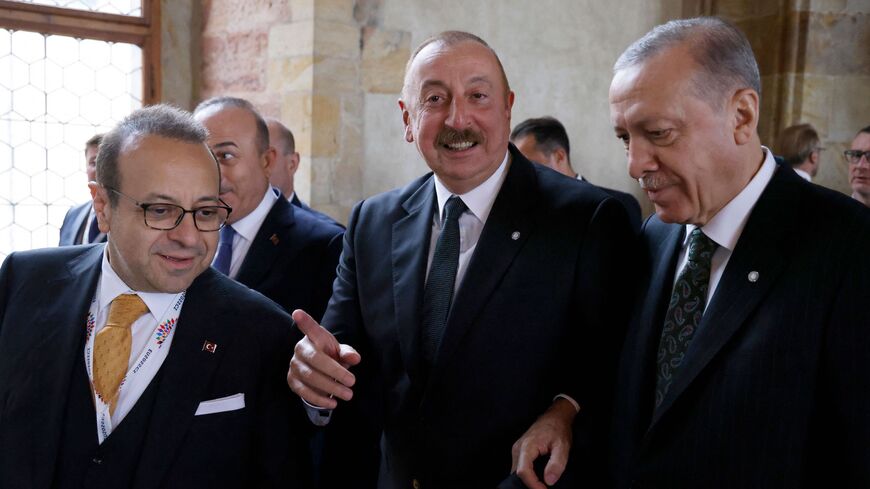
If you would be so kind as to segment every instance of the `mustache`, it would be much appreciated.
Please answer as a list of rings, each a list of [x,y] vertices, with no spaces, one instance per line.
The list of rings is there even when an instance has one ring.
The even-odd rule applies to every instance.
[[[440,146],[460,143],[464,142],[479,143],[483,142],[483,136],[478,132],[471,129],[458,130],[445,126],[438,133],[435,141],[436,145]]]
[[[666,186],[670,184],[670,180],[663,176],[655,174],[647,174],[638,178],[637,180],[642,190],[657,190]]]

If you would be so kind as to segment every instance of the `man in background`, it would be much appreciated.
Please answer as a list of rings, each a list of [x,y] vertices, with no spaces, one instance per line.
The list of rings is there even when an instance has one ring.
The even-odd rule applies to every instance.
[[[311,311],[312,317],[321,318],[332,291],[332,284],[341,249],[342,229],[307,210],[293,205],[268,183],[276,158],[276,149],[270,145],[268,129],[264,120],[248,101],[231,97],[215,97],[200,103],[193,114],[209,131],[208,144],[221,166],[221,198],[234,209],[222,231],[214,265],[219,271],[270,298],[290,312],[299,308]]]
[[[772,149],[775,153],[783,158],[783,163],[791,167],[796,173],[807,181],[811,182],[818,172],[820,160],[820,154],[823,149],[820,144],[820,140],[817,132],[812,125],[805,123],[790,126],[784,129],[778,136]]]
[[[100,231],[91,201],[69,209],[65,216],[59,234],[59,246],[96,243],[106,241],[106,235]],[[99,147],[103,134],[96,134],[87,141],[85,146],[86,170],[88,182],[96,181],[96,161]]]
[[[282,194],[290,203],[313,213],[331,224],[343,227],[336,221],[329,216],[313,209],[301,200],[295,191],[294,182],[295,174],[300,163],[300,156],[296,149],[294,135],[285,125],[275,118],[265,118],[268,128],[270,144],[276,151],[275,163],[270,173],[270,182],[272,186],[280,190]]]
[[[567,132],[561,122],[552,117],[541,117],[528,119],[516,125],[511,134],[510,140],[529,160],[539,163],[567,176],[588,183],[586,179],[574,170],[570,158],[570,144]],[[642,219],[640,206],[636,198],[629,194],[612,189],[599,187],[622,203],[628,213],[632,228],[636,230],[640,229]]]
[[[844,156],[849,166],[849,179],[852,190],[852,198],[862,203],[866,206],[870,207],[870,125],[859,131],[856,135],[851,144],[850,149],[844,152]]]

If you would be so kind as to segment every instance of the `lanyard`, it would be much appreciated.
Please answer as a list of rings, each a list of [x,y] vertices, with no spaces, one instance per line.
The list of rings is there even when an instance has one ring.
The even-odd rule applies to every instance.
[[[114,421],[119,423],[133,407],[156,374],[168,354],[181,308],[186,294],[182,292],[174,304],[164,312],[152,334],[133,366],[127,372],[119,387],[118,403],[115,408]],[[93,391],[93,353],[95,337],[94,333],[97,311],[96,297],[91,302],[86,325],[85,360],[88,377]],[[108,437],[114,427],[109,405],[94,393],[97,422],[98,439],[100,444]]]

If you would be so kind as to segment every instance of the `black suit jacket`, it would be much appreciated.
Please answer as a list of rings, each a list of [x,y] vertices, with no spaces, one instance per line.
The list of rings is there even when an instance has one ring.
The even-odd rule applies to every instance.
[[[870,315],[867,308],[870,288],[870,211],[844,196],[806,182],[787,169],[779,168],[753,209],[707,309],[682,366],[661,406],[653,413],[656,352],[685,227],[665,224],[654,216],[646,222],[642,234],[649,265],[649,282],[644,288],[622,354],[615,426],[614,465],[619,487],[722,488],[870,487]],[[758,272],[756,282],[749,278],[752,271]]]
[[[633,230],[639,232],[642,222],[642,215],[639,203],[635,197],[628,193],[613,189],[603,187],[595,185],[597,187],[601,189],[619,201],[624,207],[629,216],[629,220]],[[594,185],[582,176],[579,176],[578,179],[591,185]]]
[[[560,393],[568,394],[584,406],[577,423],[601,426],[610,414],[607,410],[619,339],[623,331],[619,291],[631,257],[632,233],[622,206],[603,192],[528,162],[511,144],[511,162],[463,280],[455,296],[436,363],[427,377],[422,370],[419,355],[422,300],[436,197],[431,173],[405,187],[360,202],[351,214],[332,299],[322,322],[343,342],[354,346],[361,354],[353,400],[335,409],[329,437],[352,425],[356,439],[328,444],[325,467],[341,466],[343,471],[327,471],[325,479],[347,476],[354,487],[371,487],[374,478],[371,455],[383,433],[380,488],[406,488],[416,478],[423,487],[493,487],[510,475],[511,446]],[[339,463],[333,449],[354,446]],[[578,447],[588,442],[586,432],[578,437]],[[595,477],[594,469],[588,470],[587,481]],[[576,452],[585,457],[589,454],[580,447]]]
[[[81,244],[83,240],[83,235],[87,225],[87,221],[92,205],[90,201],[71,208],[66,214],[59,233],[59,246],[67,246]],[[94,243],[106,242],[106,238],[105,234],[99,233]]]
[[[168,357],[160,368],[161,379],[147,429],[133,488],[248,487],[292,487],[297,454],[292,453],[290,412],[299,404],[290,400],[285,382],[286,364],[298,335],[288,315],[270,301],[209,268],[189,287]],[[99,278],[103,244],[83,247],[49,249],[9,254],[0,272],[0,475],[0,488],[47,489],[54,477],[71,373],[85,359],[81,346],[87,312]],[[194,416],[200,402],[244,392],[246,408],[231,412]],[[203,350],[206,339],[218,345],[213,354]],[[96,428],[95,414],[80,421]]]
[[[333,282],[340,253],[343,230],[337,225],[331,224],[303,209],[292,205],[285,198],[278,198],[257,233],[244,259],[236,277],[237,281],[261,293],[276,302],[289,312],[302,308],[318,321],[321,317],[331,294]]]

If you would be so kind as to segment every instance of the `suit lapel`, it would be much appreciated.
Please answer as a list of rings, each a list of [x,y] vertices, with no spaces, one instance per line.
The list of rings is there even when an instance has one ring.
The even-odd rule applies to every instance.
[[[422,299],[435,203],[434,183],[431,176],[402,205],[407,215],[393,223],[391,249],[393,290],[400,349],[407,370],[413,381],[418,372],[420,355],[419,330],[422,323],[420,315],[422,307]]]
[[[797,208],[799,187],[791,177],[800,178],[787,172],[777,171],[753,209],[705,313],[698,331],[679,371],[661,405],[653,417],[652,424],[656,423],[728,341],[745,323],[748,317],[766,295],[787,264],[786,254],[791,235],[799,224],[797,213],[787,211]],[[749,272],[757,272],[757,282],[749,281]]]
[[[75,259],[58,277],[46,284],[46,289],[57,291],[57,295],[48,303],[40,307],[41,320],[30,326],[41,338],[30,352],[35,355],[39,354],[40,362],[32,384],[22,386],[30,391],[29,395],[38,402],[36,414],[17,421],[31,425],[29,431],[38,443],[31,443],[31,467],[42,467],[37,476],[35,487],[48,487],[51,483],[63,421],[66,410],[71,374],[77,362],[84,362],[83,352],[80,348],[88,311],[99,279],[103,246],[95,246]],[[30,361],[23,364],[37,367],[34,362]],[[48,350],[52,354],[44,354]]]
[[[464,335],[499,284],[503,276],[531,233],[534,220],[533,210],[538,201],[537,177],[531,164],[511,147],[511,161],[504,181],[494,203],[465,274],[453,302],[433,372],[436,376],[444,363],[448,361]]]
[[[170,352],[161,368],[163,371],[143,448],[135,487],[144,489],[159,486],[171,464],[165,460],[171,460],[184,439],[199,404],[210,385],[212,376],[231,340],[227,332],[229,328],[223,324],[215,304],[227,299],[213,293],[216,289],[210,286],[218,272],[210,268],[196,279],[187,292],[171,346]],[[213,353],[206,351],[204,347],[206,340],[218,345]]]
[[[280,239],[286,235],[286,229],[294,225],[295,219],[292,206],[285,198],[279,198],[272,207],[259,229],[245,257],[235,280],[255,290],[266,275],[273,269],[273,265],[280,255],[284,248],[279,247]]]
[[[630,371],[630,391],[637,394],[631,401],[638,404],[633,408],[641,418],[640,423],[644,430],[648,427],[654,405],[654,387],[656,379],[656,356],[665,314],[671,293],[676,262],[684,236],[684,226],[676,225],[666,226],[654,217],[661,230],[648,237],[647,241],[654,244],[650,248],[650,257],[649,286],[633,322],[637,329],[631,333],[622,357],[629,359]]]

